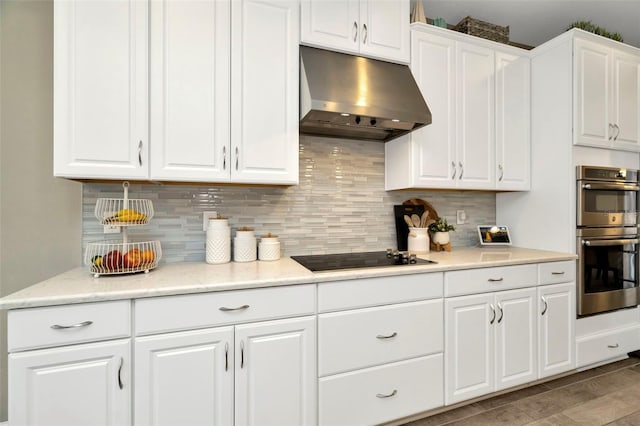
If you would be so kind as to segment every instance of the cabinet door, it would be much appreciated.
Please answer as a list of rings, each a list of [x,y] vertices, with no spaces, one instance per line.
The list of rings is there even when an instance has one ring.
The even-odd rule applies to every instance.
[[[521,289],[496,293],[496,304],[497,318],[495,322],[496,338],[496,391],[535,380],[537,376],[537,364],[536,357],[537,353],[536,312],[536,288],[531,288]]]
[[[206,181],[230,181],[230,88],[230,5],[228,1],[206,1],[192,0],[180,1],[162,0],[151,2],[151,44],[150,65],[151,107],[151,178],[159,180]]]
[[[233,425],[233,327],[217,328],[166,334],[137,338],[135,345],[136,352],[135,389],[135,425]]]
[[[298,184],[299,66],[299,2],[292,0],[242,0],[232,2],[232,46],[231,83],[232,87],[231,112],[231,181],[241,183]]]
[[[448,405],[488,393],[494,390],[494,327],[496,316],[493,293],[488,294],[454,297],[445,300],[445,310],[445,404]]]
[[[456,172],[455,131],[456,126],[455,113],[455,41],[445,38],[426,34],[416,31],[412,31],[411,58],[411,70],[423,95],[427,100],[434,119],[431,124],[415,131],[411,135],[414,186],[418,187],[441,188],[452,188],[456,186],[457,178]]]
[[[75,178],[148,178],[148,71],[147,67],[148,47],[148,2],[135,0],[117,1],[101,0],[97,1],[55,1],[54,9],[54,175]]]
[[[457,88],[456,127],[458,132],[457,137],[457,175],[459,188],[474,189],[494,189],[495,183],[495,131],[494,114],[495,104],[494,53],[491,49],[460,42],[457,45]]]
[[[235,399],[235,425],[246,425],[276,426],[285,425],[315,425],[317,421],[316,402],[317,375],[316,364],[316,324],[315,317],[304,317],[236,326]]]
[[[9,355],[9,421],[11,425],[46,426],[69,426],[108,425],[117,426],[131,424],[131,384],[130,339],[13,353]]]
[[[636,151],[640,150],[639,136],[640,108],[640,57],[623,53],[623,52],[614,51],[613,58],[613,72],[612,103],[611,120],[615,127],[614,131],[613,142],[614,148]]]
[[[359,11],[359,0],[302,0],[300,4],[301,26],[301,42],[305,44],[333,49],[350,53],[357,53],[359,49],[359,32],[360,28]]]
[[[576,298],[575,293],[575,282],[538,287],[538,338],[539,342],[538,369],[539,378],[549,377],[573,369],[575,365],[574,343],[575,339],[574,325],[576,316],[575,311]]]
[[[496,188],[503,190],[528,190],[530,186],[530,59],[497,51],[495,55],[496,64]]]
[[[611,118],[609,114],[610,88],[611,50],[596,43],[580,40],[574,40],[574,50],[575,93],[576,97],[574,111],[574,144],[605,147],[609,147],[609,138],[614,135],[611,128]]]
[[[360,30],[359,34],[360,52],[368,56],[408,63],[410,58],[410,0],[360,0]]]

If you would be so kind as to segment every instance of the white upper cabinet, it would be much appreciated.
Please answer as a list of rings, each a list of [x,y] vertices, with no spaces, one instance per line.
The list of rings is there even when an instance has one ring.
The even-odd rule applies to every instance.
[[[574,68],[576,83],[574,118],[574,144],[634,151],[640,150],[639,137],[640,107],[640,57],[610,46],[608,41],[600,42],[576,38],[574,42]]]
[[[229,1],[178,1],[165,0],[152,2],[151,8],[150,78],[151,96],[151,178],[160,180],[229,181],[230,177],[230,49],[231,14]]]
[[[496,188],[502,190],[530,190],[530,62],[528,58],[503,52],[496,52],[496,114],[495,118],[496,164]]]
[[[410,4],[409,0],[301,0],[301,42],[305,44],[397,62],[408,63],[410,58],[410,37],[409,32]]]
[[[148,5],[145,1],[128,0],[124,1],[55,1],[54,9],[54,175],[75,178],[115,178],[138,179],[148,177],[148,72],[147,68],[148,46]]]
[[[231,85],[232,90],[231,107],[231,181],[241,183],[298,184],[299,115],[299,2],[291,0],[243,0],[232,2]]]
[[[55,29],[55,175],[64,177],[96,179],[146,179],[164,181],[252,183],[257,184],[294,184],[298,183],[299,23],[299,4],[295,1],[262,0],[214,1],[183,0],[127,1],[102,0],[90,2],[74,1],[56,2]]]
[[[385,169],[386,189],[428,188],[495,190],[528,190],[530,182],[529,87],[529,59],[527,54],[516,49],[425,25],[413,24],[411,34],[411,70],[432,113],[432,123],[407,135],[385,144]]]

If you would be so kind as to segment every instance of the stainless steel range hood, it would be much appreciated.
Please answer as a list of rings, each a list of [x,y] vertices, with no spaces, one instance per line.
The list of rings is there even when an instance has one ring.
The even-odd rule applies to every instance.
[[[408,66],[304,46],[300,46],[301,64],[300,87],[300,134],[383,141],[388,141],[431,123],[431,113],[410,71]]]

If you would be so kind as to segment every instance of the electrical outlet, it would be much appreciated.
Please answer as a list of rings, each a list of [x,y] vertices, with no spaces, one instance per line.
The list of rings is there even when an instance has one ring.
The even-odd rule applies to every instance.
[[[466,212],[463,210],[457,210],[456,213],[456,224],[458,225],[465,224],[466,218]]]
[[[214,219],[217,218],[217,212],[215,211],[206,211],[204,212],[203,213],[203,231],[206,231],[208,226],[209,219],[214,218]]]
[[[104,232],[105,234],[120,233],[120,228],[122,227],[115,225],[104,225]]]

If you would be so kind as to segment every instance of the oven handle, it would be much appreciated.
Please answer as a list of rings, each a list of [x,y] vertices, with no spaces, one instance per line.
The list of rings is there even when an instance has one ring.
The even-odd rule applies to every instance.
[[[640,185],[628,184],[604,183],[585,183],[587,184],[582,184],[582,188],[588,190],[614,190],[635,191],[640,191]]]
[[[637,239],[616,239],[594,240],[582,240],[582,244],[588,246],[608,246],[619,245],[636,244],[640,243],[640,240],[636,238]]]

